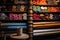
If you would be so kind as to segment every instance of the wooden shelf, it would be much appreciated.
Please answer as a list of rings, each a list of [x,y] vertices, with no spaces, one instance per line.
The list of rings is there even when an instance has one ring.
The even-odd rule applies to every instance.
[[[60,21],[60,20],[31,20],[34,22],[49,22],[56,21]]]
[[[1,5],[29,5],[27,3],[23,4],[16,4],[12,3],[14,4],[10,3],[11,4],[7,3],[9,4],[0,4]]]
[[[60,14],[60,12],[34,12],[33,15],[34,13],[41,14],[43,13],[43,14],[47,13],[51,13],[55,14],[56,13]]]
[[[16,12],[23,13],[27,13],[27,12],[15,11],[0,11],[1,12]]]
[[[33,30],[37,30],[42,29],[42,30],[45,29],[51,29],[56,28],[60,28],[60,26],[53,26],[49,27],[36,27],[38,28],[34,27],[33,26]]]
[[[41,6],[52,7],[60,7],[60,5],[43,5],[33,4],[33,6]]]
[[[27,22],[27,20],[0,20],[2,23],[14,23],[12,22],[16,23],[23,22]]]

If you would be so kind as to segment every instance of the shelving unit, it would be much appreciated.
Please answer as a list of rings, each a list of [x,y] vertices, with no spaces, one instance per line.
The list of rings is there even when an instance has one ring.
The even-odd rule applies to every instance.
[[[13,28],[14,29],[14,28],[17,29],[17,33],[16,34],[15,33],[10,35],[11,38],[13,38],[13,39],[23,39],[23,40],[28,39],[28,40],[35,40],[33,39],[33,36],[39,35],[42,34],[42,35],[45,35],[45,34],[51,34],[51,33],[60,33],[60,32],[59,32],[60,30],[58,29],[59,31],[55,32],[56,30],[55,29],[60,28],[60,5],[59,4],[60,4],[60,1],[59,0],[42,0],[40,1],[40,0],[0,0],[0,23],[1,25],[0,25],[2,29],[4,26],[6,26],[6,28],[12,29]],[[41,30],[43,30],[44,31],[43,29],[45,29],[46,31],[45,31],[46,33],[44,33],[44,32],[40,33]],[[54,29],[55,31],[52,32],[50,32],[51,29]],[[25,23],[26,25],[23,24],[23,25],[20,25],[18,23],[22,24],[22,23]],[[13,25],[13,23],[17,23],[18,25]],[[24,28],[27,29],[27,31],[25,30],[21,29]],[[23,33],[23,31],[26,31],[26,34]],[[47,29],[49,29],[49,32],[47,32]],[[33,31],[38,31],[38,33]],[[6,25],[3,25],[5,23]],[[12,24],[10,25],[10,23]],[[58,25],[59,27],[57,27]],[[50,3],[50,2],[52,2]],[[13,26],[15,26],[13,27]],[[26,26],[24,27],[24,26]],[[29,31],[27,32],[27,31]],[[51,5],[52,4],[52,5]],[[7,24],[8,23],[8,24]],[[56,23],[57,23],[57,24]],[[13,25],[13,26],[12,26]],[[17,27],[16,27],[17,26]],[[55,26],[56,26],[56,27]],[[23,35],[22,34],[23,34]],[[35,34],[36,34],[36,35]],[[22,35],[22,36],[21,36]]]
[[[1,23],[0,24],[4,24],[4,23],[6,24],[7,23],[7,25],[0,25],[1,27],[4,28],[3,26],[6,26],[5,28],[7,28],[7,29],[12,29],[13,28],[13,29],[17,29],[17,33],[11,34],[9,35],[11,38],[13,38],[13,39],[23,39],[24,40],[29,38],[29,34],[27,34],[28,32],[27,33],[23,33],[23,31],[26,31],[26,30],[23,30],[23,28],[27,29],[28,28],[28,22],[27,21],[29,20],[27,19],[27,14],[28,14],[28,0],[26,0],[24,1],[24,0],[6,0],[4,1],[4,0],[2,0],[0,1],[0,14],[1,16],[0,16],[0,21]],[[22,23],[25,23],[25,25],[24,24],[21,26],[21,25],[19,25],[18,23],[22,24]],[[15,26],[14,25],[12,25],[13,23],[17,23],[17,24],[15,24]],[[10,15],[10,14],[13,14],[13,15]],[[11,25],[9,25],[9,22]],[[6,38],[5,36],[4,38]],[[22,3],[25,2],[25,3]],[[6,40],[6,39],[3,39]],[[24,27],[24,26],[26,26]],[[6,19],[7,18],[7,19]],[[18,25],[17,24],[18,24]]]
[[[60,10],[58,8],[60,8],[60,5],[59,5],[60,1],[57,0],[50,0],[50,1],[49,0],[42,0],[40,1],[40,0],[32,0],[32,4],[33,4],[32,6],[34,7],[32,8],[33,14],[32,15],[33,15],[32,17],[33,17],[33,20],[32,21],[33,21],[33,24],[32,25],[33,25],[33,36],[41,35],[42,34],[45,35],[45,33],[40,33],[40,32],[37,32],[37,30],[43,30],[44,31],[43,29],[46,29],[47,30],[48,29],[60,28],[60,27],[57,27],[57,26],[60,26],[60,16],[59,15],[60,15]],[[46,34],[49,34],[46,30]],[[60,33],[60,32],[54,32],[54,33]],[[36,31],[36,33],[34,33],[34,31]],[[48,3],[52,2],[51,4]],[[50,34],[53,34],[53,33],[50,33]],[[52,9],[51,7],[53,7]],[[55,9],[54,11],[53,9]],[[52,14],[51,16],[50,14]],[[54,22],[53,24],[52,22]],[[53,2],[55,2],[53,3]],[[45,4],[43,5],[43,4]],[[59,7],[57,8],[57,7]],[[58,2],[57,1],[58,1]],[[56,3],[56,4],[55,3]],[[48,8],[49,7],[49,8]],[[51,9],[50,8],[51,8]],[[50,9],[50,10],[49,10]],[[52,10],[52,11],[51,10]]]

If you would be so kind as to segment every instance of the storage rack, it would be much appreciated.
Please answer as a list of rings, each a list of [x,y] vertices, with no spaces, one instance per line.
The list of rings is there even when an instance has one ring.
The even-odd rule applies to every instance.
[[[29,2],[27,4],[15,4],[13,3],[13,4],[9,4],[8,2],[7,4],[2,4],[0,5],[0,13],[4,13],[8,15],[8,14],[11,14],[11,13],[16,14],[17,13],[17,14],[22,14],[23,13],[24,14],[24,13],[27,13],[27,20],[0,20],[1,21],[1,23],[16,23],[16,22],[19,23],[20,22],[22,23],[22,22],[26,22],[27,23],[27,27],[28,29],[27,30],[28,30],[28,34],[29,34],[29,40],[33,40],[32,38],[33,38],[34,35],[33,34],[35,33],[33,32],[35,29],[37,30],[37,29],[46,29],[46,28],[39,28],[39,27],[38,28],[34,28],[33,25],[34,22],[46,22],[47,21],[47,22],[54,22],[54,21],[58,21],[59,22],[60,20],[35,20],[33,19],[33,14],[35,14],[36,13],[36,14],[42,13],[42,14],[46,14],[46,13],[48,14],[51,13],[52,14],[53,13],[53,14],[59,14],[60,12],[37,12],[37,13],[33,11],[33,6],[43,6],[43,7],[60,7],[60,5],[37,5],[37,4],[34,4],[32,3],[33,0],[29,0],[27,2]],[[27,11],[21,12],[21,11],[6,11],[6,9],[4,8],[3,9],[5,9],[5,11],[1,11],[1,6],[5,6],[6,5],[6,6],[10,6],[10,5],[13,6],[13,5],[25,5],[25,6],[29,6],[25,8],[28,8]],[[16,2],[15,0],[11,0]],[[51,27],[51,28],[55,28],[55,27]],[[3,3],[0,1],[0,3]],[[57,25],[57,26],[60,26],[60,25]],[[50,29],[49,27],[48,28]],[[57,27],[56,27],[57,28]],[[59,27],[58,27],[59,28]],[[55,29],[54,30],[55,30]]]
[[[54,32],[54,31],[52,32],[52,30],[50,30],[51,29],[55,30],[56,29],[60,28],[60,19],[57,20],[48,20],[46,19],[47,20],[35,19],[35,20],[33,19],[32,21],[33,21],[32,28],[33,28],[33,32],[32,33],[33,33],[33,40],[38,39],[38,40],[41,40],[37,36],[45,35],[46,34],[60,33],[60,29],[59,32],[57,31],[57,32]],[[34,7],[32,8],[33,14],[31,15],[36,14],[40,16],[40,14],[44,14],[45,15],[45,14],[60,14],[60,12],[41,12],[41,9],[37,8],[38,10],[40,10],[38,13],[35,8],[35,11],[33,10]],[[60,5],[39,5],[39,4],[34,4],[32,3],[32,6],[35,6],[36,7],[36,6],[39,6],[39,7],[60,7]],[[36,3],[38,0],[32,0],[32,2],[34,1],[34,3]],[[34,36],[37,38],[34,38]],[[49,31],[48,31],[49,28]],[[44,22],[46,22],[44,23]],[[51,22],[49,23],[49,22]],[[50,24],[52,24],[50,25]],[[55,24],[57,24],[55,25]],[[45,31],[45,30],[47,30]],[[43,2],[42,3],[43,3]],[[55,23],[54,23],[55,22]],[[49,24],[49,25],[48,24]],[[48,32],[47,32],[48,31]]]
[[[28,3],[29,1],[28,0],[25,0],[26,1],[26,3],[24,3],[22,2],[21,4],[20,1],[23,1],[21,0],[19,1],[19,0],[9,0],[7,1],[7,0],[5,0],[6,1],[2,0],[2,1],[0,1],[0,15],[1,13],[4,13],[5,15],[9,15],[9,14],[17,14],[18,15],[18,14],[22,14],[23,15],[25,13],[26,15],[25,16],[27,16],[28,13],[28,7],[29,6]],[[22,16],[22,20],[10,20],[10,19],[6,20],[4,19],[4,20],[0,20],[1,23],[0,24],[3,24],[3,23],[26,23],[27,25],[26,26],[27,26],[27,28],[30,28],[28,27],[28,22],[27,21],[28,21],[28,19],[24,20]],[[25,8],[24,8],[24,11],[21,12],[21,10],[19,9],[19,7],[24,6]],[[15,7],[16,9],[12,9],[12,7],[14,8]],[[4,40],[6,40],[4,36]],[[28,29],[24,30],[27,31]],[[2,2],[4,1],[5,3]],[[18,4],[17,2],[19,2]],[[10,8],[9,6],[11,6]],[[1,27],[2,25],[0,25]],[[16,6],[19,6],[19,7]],[[10,10],[10,11],[7,11]],[[8,25],[5,25],[8,26]],[[25,32],[28,33],[28,32]],[[15,6],[13,7],[13,6]],[[9,9],[7,10],[7,9]],[[14,11],[14,10],[16,10]],[[10,1],[11,1],[11,2]],[[9,3],[10,2],[10,3]],[[12,3],[11,3],[12,2]],[[16,3],[17,3],[17,4]],[[5,6],[5,7],[4,7]],[[25,6],[26,6],[26,7]],[[9,7],[9,8],[8,8]],[[17,11],[16,11],[17,10]],[[20,11],[19,10],[20,10]],[[27,18],[27,17],[26,18]],[[14,29],[13,29],[14,30]],[[18,33],[19,34],[19,33]],[[29,34],[28,35],[29,35]],[[28,39],[28,38],[27,39]]]

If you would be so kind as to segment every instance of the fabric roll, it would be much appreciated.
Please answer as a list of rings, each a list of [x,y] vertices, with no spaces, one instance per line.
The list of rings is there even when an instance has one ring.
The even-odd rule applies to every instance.
[[[27,26],[7,26],[7,28],[27,28]]]
[[[37,4],[37,0],[33,0],[32,4],[33,2],[33,4]]]
[[[39,15],[35,13],[34,15],[33,13],[33,20],[39,20],[40,18],[40,16]]]
[[[50,5],[57,5],[57,4],[56,0],[47,0],[49,6]]]
[[[48,7],[48,12],[57,12],[58,11],[56,7]]]
[[[37,12],[36,7],[37,6],[33,6],[33,11]]]
[[[54,19],[56,20],[60,20],[60,18],[59,14],[54,14]]]
[[[25,23],[4,23],[0,24],[3,26],[4,25],[9,25],[13,26],[16,25],[14,26],[18,25],[22,26],[23,25],[28,25]]]
[[[7,15],[4,13],[0,13],[0,20],[6,20],[7,19]]]
[[[47,5],[47,4],[46,0],[37,0],[37,4],[40,5]]]
[[[15,9],[17,9],[15,5],[12,6],[12,11],[18,11]]]
[[[23,16],[23,20],[27,20],[27,13],[24,13]]]
[[[22,16],[24,15],[21,14],[9,14],[10,21],[11,20],[22,20]]]
[[[41,10],[40,6],[36,6],[36,10],[37,12],[41,12]]]

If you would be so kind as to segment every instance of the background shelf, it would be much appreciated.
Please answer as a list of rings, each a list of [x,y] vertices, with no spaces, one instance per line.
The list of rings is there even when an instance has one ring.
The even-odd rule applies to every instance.
[[[27,22],[27,20],[0,20],[2,23],[17,23],[22,22],[20,23]]]
[[[60,21],[60,20],[33,20],[33,22],[51,22]]]
[[[0,11],[1,12],[11,12],[9,13],[13,12],[14,14],[14,12],[19,13],[27,13],[27,12],[15,11]]]
[[[49,14],[50,13],[55,14],[57,14],[55,13],[60,14],[60,12],[34,12],[33,15],[34,13],[39,14],[44,14],[48,13]]]
[[[34,4],[31,6],[40,6],[51,7],[60,7],[60,5],[42,5]]]

